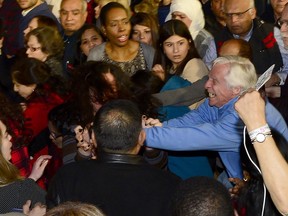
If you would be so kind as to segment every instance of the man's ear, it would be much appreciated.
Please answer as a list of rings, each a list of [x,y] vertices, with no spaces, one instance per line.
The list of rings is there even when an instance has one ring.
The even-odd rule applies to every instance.
[[[255,7],[253,8],[251,8],[249,12],[251,16],[252,19],[255,19],[256,17],[257,12]]]
[[[239,95],[240,95],[241,91],[242,93],[242,88],[240,87],[233,87],[232,89],[233,95],[236,95],[234,96]]]
[[[144,130],[142,129],[139,135],[138,139],[138,143],[137,144],[141,146],[143,146],[144,142],[146,138],[146,134]]]

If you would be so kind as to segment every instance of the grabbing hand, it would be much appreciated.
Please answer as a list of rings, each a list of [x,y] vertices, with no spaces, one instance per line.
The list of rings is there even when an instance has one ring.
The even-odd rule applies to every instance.
[[[53,157],[49,155],[41,155],[35,162],[33,165],[32,171],[29,177],[27,178],[30,178],[34,180],[35,182],[42,176],[46,166],[47,166],[49,159],[50,159]]]
[[[23,212],[25,215],[32,216],[41,216],[45,215],[46,211],[46,206],[41,204],[42,203],[36,203],[32,209],[30,209],[31,205],[31,200],[27,200],[25,204],[23,206]]]
[[[152,73],[157,76],[163,81],[165,80],[165,72],[162,66],[163,65],[157,64],[155,65],[154,65],[152,69]]]

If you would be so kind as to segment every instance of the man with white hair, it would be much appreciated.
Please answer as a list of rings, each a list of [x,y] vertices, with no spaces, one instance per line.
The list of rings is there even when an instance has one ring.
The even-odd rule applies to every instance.
[[[167,21],[171,19],[178,19],[185,23],[187,27],[188,27],[194,41],[195,46],[201,58],[203,58],[205,54],[208,47],[208,44],[212,41],[213,37],[208,31],[204,29],[205,23],[205,21],[201,3],[197,0],[172,0],[172,2],[170,8],[170,12],[166,18],[166,22]]]
[[[210,96],[196,110],[192,110],[184,116],[160,123],[159,119],[147,119],[142,127],[153,126],[145,129],[146,133],[146,143],[148,147],[177,151],[206,150],[218,151],[229,177],[243,178],[239,152],[239,148],[242,142],[242,137],[244,125],[234,108],[234,105],[241,93],[255,86],[257,78],[256,72],[254,66],[248,59],[236,56],[218,57],[214,62],[212,69],[209,74],[209,78],[205,85],[205,87]],[[288,141],[288,131],[284,120],[279,112],[268,102],[266,105],[267,120],[270,126],[281,133]]]

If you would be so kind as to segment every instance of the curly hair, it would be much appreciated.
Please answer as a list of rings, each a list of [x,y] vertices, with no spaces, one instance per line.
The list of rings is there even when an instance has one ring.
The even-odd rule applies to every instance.
[[[133,97],[131,91],[131,83],[128,76],[122,71],[120,67],[105,62],[97,61],[90,61],[76,68],[73,84],[72,84],[74,91],[73,93],[76,107],[76,109],[80,111],[81,118],[83,122],[83,127],[87,124],[92,122],[95,114],[95,110],[93,106],[97,103],[101,105],[105,104],[108,101],[114,99],[132,99]],[[105,76],[110,73],[113,77],[115,82],[111,83]]]

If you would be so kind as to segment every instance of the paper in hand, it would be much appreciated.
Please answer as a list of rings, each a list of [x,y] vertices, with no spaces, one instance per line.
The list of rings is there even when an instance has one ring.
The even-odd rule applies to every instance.
[[[259,77],[255,86],[255,89],[258,91],[270,78],[272,74],[273,70],[275,66],[275,64],[274,64],[271,66]]]

